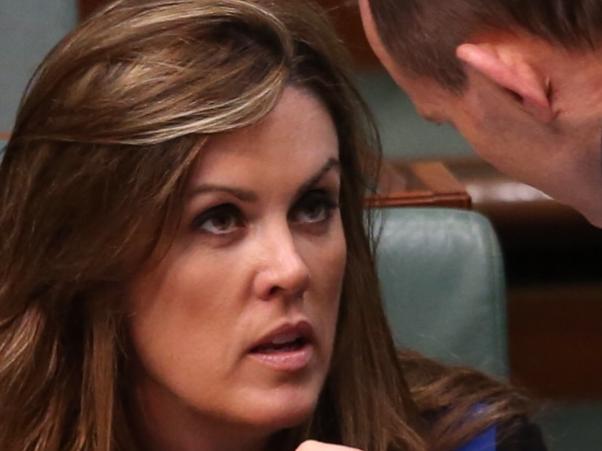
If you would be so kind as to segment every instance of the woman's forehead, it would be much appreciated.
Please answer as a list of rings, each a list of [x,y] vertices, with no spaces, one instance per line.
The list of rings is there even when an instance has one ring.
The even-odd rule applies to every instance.
[[[254,169],[261,172],[264,164],[269,163],[278,166],[282,172],[293,171],[300,171],[304,168],[312,170],[330,159],[338,159],[338,139],[335,127],[329,113],[320,101],[307,91],[292,87],[286,89],[278,104],[271,113],[258,123],[249,127],[210,138],[201,151],[192,175],[192,182],[215,177],[223,177],[233,180],[244,178],[248,170]]]

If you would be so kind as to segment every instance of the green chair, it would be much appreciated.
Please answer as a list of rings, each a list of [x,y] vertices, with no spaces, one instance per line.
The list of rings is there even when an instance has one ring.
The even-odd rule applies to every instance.
[[[508,376],[506,310],[504,273],[501,253],[495,232],[487,219],[477,213],[463,210],[431,208],[392,208],[375,210],[374,232],[378,236],[377,255],[378,269],[386,311],[398,345],[416,350],[426,355],[449,363],[465,365],[499,376]]]
[[[505,289],[501,254],[495,233],[486,218],[474,212],[450,209],[422,208],[393,208],[376,211],[375,232],[379,237],[377,260],[386,311],[398,345],[416,350],[426,355],[449,363],[465,365],[502,377],[508,376]],[[550,451],[597,451],[602,449],[602,401],[584,400],[579,403],[552,403],[544,407],[538,419]]]

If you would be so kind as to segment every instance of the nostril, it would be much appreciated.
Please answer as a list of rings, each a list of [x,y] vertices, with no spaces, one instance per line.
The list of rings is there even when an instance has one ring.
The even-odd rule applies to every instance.
[[[302,301],[305,295],[305,292],[307,288],[305,285],[297,290],[290,290],[280,286],[274,285],[269,292],[269,296],[272,297],[282,296],[292,301]]]

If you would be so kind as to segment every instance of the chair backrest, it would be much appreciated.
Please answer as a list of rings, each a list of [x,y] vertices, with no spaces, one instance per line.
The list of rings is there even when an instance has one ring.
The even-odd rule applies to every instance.
[[[506,310],[505,287],[502,256],[495,232],[486,218],[472,211],[431,208],[392,208],[376,210],[375,233],[379,234],[377,253],[378,270],[387,314],[398,345],[416,350],[428,356],[454,364],[467,365],[495,375],[504,376],[508,375]]]

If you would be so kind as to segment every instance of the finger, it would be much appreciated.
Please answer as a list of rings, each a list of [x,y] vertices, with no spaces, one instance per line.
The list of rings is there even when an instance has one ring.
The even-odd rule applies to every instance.
[[[295,451],[362,451],[356,448],[352,448],[339,445],[328,444],[311,440],[302,443]]]

